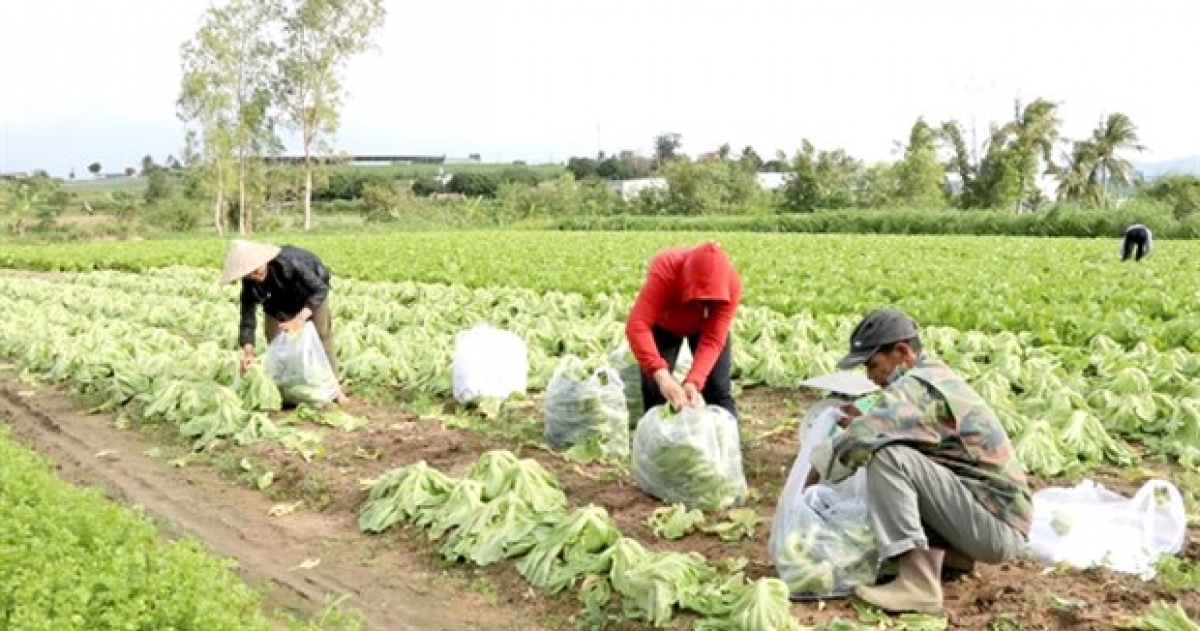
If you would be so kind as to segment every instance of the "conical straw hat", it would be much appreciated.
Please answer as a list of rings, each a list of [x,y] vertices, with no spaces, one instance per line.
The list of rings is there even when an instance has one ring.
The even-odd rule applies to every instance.
[[[241,240],[234,240],[231,244],[226,257],[219,284],[224,285],[242,278],[251,272],[271,261],[280,253],[281,249],[277,246]]]

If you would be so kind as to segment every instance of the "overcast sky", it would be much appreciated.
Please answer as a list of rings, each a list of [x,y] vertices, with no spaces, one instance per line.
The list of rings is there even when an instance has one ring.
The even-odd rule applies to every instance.
[[[386,0],[388,19],[375,51],[353,61],[346,81],[350,92],[336,146],[352,153],[483,154],[485,159],[538,161],[627,149],[649,152],[657,132],[681,132],[686,153],[700,153],[729,141],[737,150],[750,143],[763,155],[794,150],[805,136],[821,147],[841,146],[865,160],[888,159],[918,114],[936,121],[955,116],[969,124],[974,109],[980,125],[1012,115],[1013,99],[1043,96],[1061,102],[1066,136],[1085,135],[1105,113],[1119,110],[1133,117],[1149,150],[1138,161],[1166,160],[1200,153],[1200,112],[1195,25],[1200,23],[1198,0],[744,0],[720,2],[697,0]],[[58,176],[100,160],[107,172],[134,165],[147,152],[160,160],[181,150],[183,130],[175,115],[181,43],[191,36],[208,2],[197,0],[0,0],[0,172],[44,167]]]

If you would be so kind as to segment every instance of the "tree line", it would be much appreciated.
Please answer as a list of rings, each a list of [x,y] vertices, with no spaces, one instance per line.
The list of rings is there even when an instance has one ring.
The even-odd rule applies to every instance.
[[[1131,151],[1143,151],[1136,126],[1126,114],[1115,112],[1102,119],[1090,136],[1080,139],[1063,139],[1058,104],[1042,97],[1027,104],[1015,102],[1013,120],[991,125],[981,152],[969,147],[961,124],[954,120],[933,124],[920,117],[911,127],[906,141],[897,145],[900,155],[896,161],[867,164],[841,149],[819,149],[805,139],[791,158],[781,152],[766,162],[749,146],[735,157],[728,143],[701,158],[717,178],[728,172],[721,165],[732,165],[747,173],[780,172],[789,174],[778,201],[783,211],[810,212],[814,210],[908,208],[1011,209],[1018,212],[1040,208],[1051,200],[1036,183],[1047,176],[1057,182],[1054,199],[1082,207],[1103,208],[1110,206],[1113,190],[1133,187],[1135,174],[1126,156]],[[682,143],[679,133],[667,133],[656,137],[654,155],[646,159],[627,152],[618,156],[574,157],[566,165],[576,179],[596,178],[613,180],[663,176],[674,186],[684,170],[673,166],[692,161],[678,153]],[[744,188],[745,180],[725,177],[730,186]]]

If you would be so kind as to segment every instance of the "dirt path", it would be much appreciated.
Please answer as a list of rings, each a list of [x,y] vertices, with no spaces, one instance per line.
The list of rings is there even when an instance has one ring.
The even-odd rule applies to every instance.
[[[115,431],[107,415],[83,415],[68,401],[49,390],[36,394],[7,373],[0,373],[0,416],[13,427],[12,436],[54,460],[65,480],[103,489],[110,498],[143,508],[172,535],[187,533],[205,542],[216,553],[238,559],[243,576],[252,584],[265,586],[268,604],[306,615],[319,614],[326,605],[345,595],[344,607],[360,612],[371,629],[394,630],[536,629],[513,607],[488,601],[468,590],[456,589],[413,553],[360,535],[351,514],[316,514],[302,509],[281,517],[270,517],[271,502],[261,493],[233,486],[211,468],[174,468],[146,453],[160,443],[133,431]],[[302,562],[320,559],[318,566],[302,570]]]

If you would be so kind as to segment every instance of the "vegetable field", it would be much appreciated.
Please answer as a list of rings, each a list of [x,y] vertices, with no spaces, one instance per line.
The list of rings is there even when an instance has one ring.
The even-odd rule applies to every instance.
[[[541,398],[563,357],[574,356],[583,375],[606,365],[630,376],[621,351],[623,321],[650,256],[661,246],[698,242],[701,234],[464,232],[307,236],[293,241],[317,251],[335,273],[331,298],[340,364],[355,402],[343,410],[283,410],[256,373],[244,380],[235,374],[236,289],[214,285],[225,243],[210,239],[4,248],[0,264],[19,269],[0,276],[7,321],[0,329],[0,349],[26,382],[60,389],[122,428],[145,428],[190,461],[249,458],[262,463],[236,477],[281,502],[302,500],[314,510],[353,515],[362,530],[456,568],[481,568],[498,593],[538,613],[548,628],[583,623],[619,628],[667,625],[713,629],[778,629],[791,622],[840,628],[1108,628],[1146,613],[1156,601],[1179,602],[1194,618],[1200,611],[1200,574],[1189,561],[1169,561],[1153,583],[1105,571],[1041,568],[1030,562],[988,568],[949,586],[946,619],[888,619],[846,603],[790,604],[764,550],[774,506],[797,450],[796,421],[812,397],[794,388],[799,380],[831,371],[858,316],[875,306],[896,305],[918,318],[927,348],[961,371],[997,409],[1038,486],[1067,485],[1085,475],[1127,494],[1150,475],[1169,477],[1192,499],[1200,453],[1200,320],[1194,308],[1200,277],[1190,268],[1200,244],[1164,242],[1141,264],[1119,262],[1117,241],[958,237],[906,237],[739,234],[719,237],[746,282],[745,303],[734,325],[734,375],[745,417],[739,432],[748,488],[744,504],[694,514],[676,510],[638,491],[630,474],[628,450],[549,446]],[[528,344],[530,395],[496,407],[462,408],[450,398],[454,335],[480,321],[512,331]]]
[[[284,628],[260,612],[260,597],[238,579],[227,561],[212,557],[199,543],[191,539],[165,544],[158,541],[154,524],[124,507],[112,504],[93,491],[76,489],[56,478],[47,461],[13,442],[6,427],[0,429],[0,525],[0,555],[8,582],[0,597],[0,620],[4,629],[232,628],[263,631]],[[321,627],[296,624],[286,628],[315,630]]]

